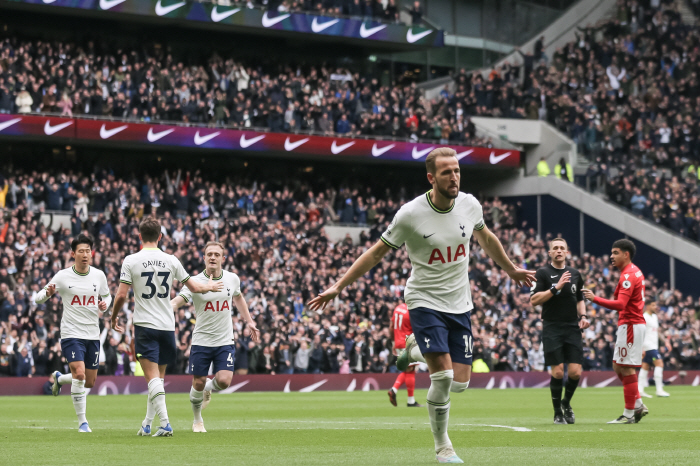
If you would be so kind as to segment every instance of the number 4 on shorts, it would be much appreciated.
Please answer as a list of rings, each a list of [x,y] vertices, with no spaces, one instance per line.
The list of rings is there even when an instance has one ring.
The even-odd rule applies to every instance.
[[[233,357],[232,353],[229,353],[228,356],[227,360],[228,362],[227,367],[233,367],[234,361],[233,362]]]

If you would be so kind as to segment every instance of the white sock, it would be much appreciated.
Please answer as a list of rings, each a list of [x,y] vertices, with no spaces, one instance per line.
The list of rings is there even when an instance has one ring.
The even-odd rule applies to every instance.
[[[69,374],[64,374],[58,377],[58,384],[61,385],[68,384],[72,382],[72,374],[68,373]]]
[[[160,419],[160,424],[163,428],[169,423],[165,399],[165,394],[162,379],[158,378],[154,378],[148,383],[149,393],[149,398],[154,407],[156,413]]]
[[[192,408],[194,416],[194,423],[204,422],[201,416],[203,396],[203,391],[198,391],[192,386],[190,393],[190,401],[192,405]]]
[[[663,382],[663,367],[658,367],[657,365],[654,369],[654,373],[653,377],[655,382],[656,388],[657,393],[663,391],[664,387]]]
[[[646,388],[648,384],[648,370],[642,369],[640,369],[640,371],[638,375],[638,388],[640,392],[643,392],[644,388]]]
[[[153,404],[150,399],[149,395],[147,398],[147,411],[146,416],[143,422],[142,421],[142,426],[148,426],[152,425],[154,419],[156,414],[155,408]],[[161,382],[165,382],[163,378],[160,378]]]
[[[407,399],[407,403],[410,404],[415,404],[415,398],[412,396],[408,396]]]
[[[79,425],[83,423],[87,422],[85,412],[86,414],[86,394],[84,389],[85,381],[83,380],[73,379],[71,387],[71,396],[74,406],[76,414],[78,418]]]
[[[396,393],[398,392],[396,388],[392,386],[391,389],[394,393],[394,394],[398,394]]]
[[[412,361],[416,361],[424,363],[426,362],[422,354],[418,345],[415,345],[411,350],[409,356]]]
[[[453,370],[446,370],[433,373],[430,375],[431,383],[427,397],[431,428],[434,438],[436,452],[445,447],[452,445],[447,433],[448,427],[450,403],[450,389],[454,376]]]
[[[625,417],[630,418],[634,416],[634,410],[626,409],[624,409],[623,414]]]
[[[635,409],[641,407],[643,403],[641,398],[637,398],[635,401]]]
[[[207,379],[204,390],[207,391],[219,391],[223,388],[219,386],[215,378],[211,378],[213,379]]]

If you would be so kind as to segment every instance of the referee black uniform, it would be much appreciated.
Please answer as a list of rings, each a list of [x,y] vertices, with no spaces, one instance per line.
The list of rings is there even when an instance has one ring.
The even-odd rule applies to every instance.
[[[582,291],[584,283],[581,273],[573,267],[565,266],[561,269],[555,268],[551,263],[538,269],[536,273],[536,284],[531,291],[531,295],[545,291],[552,293],[552,297],[542,304],[542,313],[543,327],[542,340],[545,359],[545,365],[554,367],[559,365],[572,363],[583,364],[583,341],[579,324],[579,318],[577,309],[578,303],[584,300]],[[574,423],[574,415],[569,402],[578,384],[578,379],[567,378],[566,397],[562,400],[563,379],[552,376],[550,383],[550,387],[555,414],[555,423]],[[570,272],[570,280],[559,290],[555,287],[565,272]]]

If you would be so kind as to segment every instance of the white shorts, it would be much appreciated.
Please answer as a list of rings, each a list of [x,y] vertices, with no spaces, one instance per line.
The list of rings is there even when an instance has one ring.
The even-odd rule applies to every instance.
[[[631,367],[640,367],[642,363],[643,348],[646,326],[645,324],[632,324],[634,325],[623,324],[618,327],[617,334],[617,338],[615,346],[615,351],[613,356],[613,360],[617,365]]]

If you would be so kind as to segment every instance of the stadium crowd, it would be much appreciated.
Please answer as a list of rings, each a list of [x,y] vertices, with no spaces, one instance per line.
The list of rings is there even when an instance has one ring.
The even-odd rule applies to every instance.
[[[165,173],[158,180],[149,177],[120,179],[101,169],[88,176],[77,173],[33,173],[7,170],[3,177],[5,186],[14,186],[0,198],[3,214],[0,223],[0,376],[36,376],[67,368],[59,344],[60,296],[36,306],[33,297],[57,271],[70,265],[70,238],[84,230],[96,238],[93,266],[105,271],[114,295],[123,258],[139,250],[137,224],[144,215],[157,215],[163,226],[162,249],[177,256],[191,274],[203,271],[202,245],[216,238],[228,247],[224,267],[240,276],[241,288],[263,338],[255,344],[237,314],[232,315],[237,349],[235,368],[239,373],[317,373],[383,372],[395,370],[389,323],[391,312],[399,302],[411,268],[405,248],[389,254],[373,271],[348,288],[323,312],[310,312],[305,303],[341,275],[360,253],[378,239],[402,203],[416,195],[403,189],[385,195],[348,188],[315,191],[308,186],[271,188],[262,183],[246,186],[230,181],[218,185],[199,174]],[[545,369],[540,339],[542,326],[538,311],[529,304],[529,289],[519,288],[474,244],[470,274],[474,303],[475,358],[483,370],[539,371]],[[657,282],[648,270],[647,296],[659,300],[663,359],[669,369],[700,369],[698,350],[700,339],[699,303]],[[485,220],[502,241],[511,256],[530,269],[546,263],[546,247],[530,226],[518,223],[518,207],[495,199],[483,201]],[[616,313],[591,308],[592,327],[585,332],[585,369],[611,369]],[[102,321],[100,371],[105,374],[129,374],[136,368],[130,346],[131,330],[122,335],[111,329],[108,317]],[[585,272],[587,285],[610,297],[619,276],[604,257],[574,257],[571,264]],[[196,320],[191,307],[183,307],[176,313],[177,362],[168,373],[187,373],[190,337]],[[350,239],[331,241],[323,227],[329,221],[347,214],[347,218],[368,225],[358,245]],[[40,222],[41,211],[60,205],[71,217],[71,223],[53,231]],[[132,297],[120,314],[127,330],[133,307]]]

